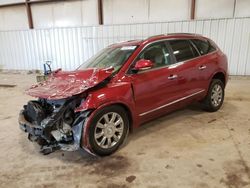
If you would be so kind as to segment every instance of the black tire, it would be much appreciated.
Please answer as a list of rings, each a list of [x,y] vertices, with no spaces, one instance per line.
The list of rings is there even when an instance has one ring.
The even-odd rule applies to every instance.
[[[223,103],[224,99],[224,95],[225,91],[224,93],[225,86],[223,82],[221,80],[217,79],[212,79],[212,81],[211,81],[207,95],[203,101],[202,102],[203,109],[210,112],[214,112],[220,109]],[[215,87],[219,87],[223,90],[220,91],[222,91],[221,98],[220,102],[217,103],[217,105],[215,105],[212,95],[213,95],[213,89],[215,89]]]
[[[111,154],[115,152],[124,141],[127,135],[129,128],[129,121],[128,116],[124,108],[120,106],[116,105],[112,105],[101,109],[95,114],[90,123],[89,136],[89,141],[92,151],[96,154],[100,156],[106,156]],[[102,118],[106,113],[115,113],[117,114],[122,118],[123,122],[123,132],[122,132],[118,142],[113,146],[109,148],[105,148],[105,149],[99,146],[95,138],[95,135],[97,124]]]

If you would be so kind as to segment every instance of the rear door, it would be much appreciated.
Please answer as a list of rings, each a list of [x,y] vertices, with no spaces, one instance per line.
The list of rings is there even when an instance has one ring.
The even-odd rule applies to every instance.
[[[213,73],[214,72],[214,68],[212,67],[216,67],[217,59],[217,55],[216,53],[212,53],[216,51],[216,48],[212,46],[208,40],[202,39],[192,39],[191,41],[195,46],[199,52],[201,56],[199,59],[198,67],[199,73],[199,78],[203,89],[207,89],[210,83],[210,77]]]
[[[192,97],[197,95],[201,95],[204,91],[203,86],[203,84],[200,79],[200,72],[199,68],[200,64],[200,58],[199,60],[200,55],[198,51],[196,50],[194,45],[189,40],[183,39],[180,39],[176,40],[169,40],[169,44],[172,49],[174,57],[175,57],[177,64],[176,64],[178,68],[178,73],[179,85],[182,95],[183,98],[187,98]]]

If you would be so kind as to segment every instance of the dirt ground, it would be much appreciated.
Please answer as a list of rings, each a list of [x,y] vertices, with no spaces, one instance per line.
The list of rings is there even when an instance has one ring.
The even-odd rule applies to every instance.
[[[8,74],[0,73],[0,84],[17,84],[12,88],[0,87],[0,157],[0,187],[6,188],[11,187],[44,187],[48,188],[53,187],[98,187],[119,188],[135,187],[193,188],[250,188],[250,78],[232,78],[227,85],[225,102],[221,110],[215,113],[203,112],[195,105],[189,107],[170,114],[144,125],[129,136],[126,144],[118,152],[111,156],[102,158],[93,157],[84,151],[72,152],[65,152],[59,151],[46,156],[39,153],[39,148],[28,140],[26,135],[19,128],[17,121],[19,111],[22,107],[31,97],[25,95],[23,90],[35,81],[35,74]]]

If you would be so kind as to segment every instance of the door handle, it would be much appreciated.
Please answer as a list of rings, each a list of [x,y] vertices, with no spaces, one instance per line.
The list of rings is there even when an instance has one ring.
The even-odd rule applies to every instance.
[[[170,80],[172,80],[178,78],[178,75],[174,74],[175,75],[171,75],[167,78]]]
[[[201,65],[200,67],[199,65],[199,70],[203,70],[207,68],[206,67],[205,65]]]

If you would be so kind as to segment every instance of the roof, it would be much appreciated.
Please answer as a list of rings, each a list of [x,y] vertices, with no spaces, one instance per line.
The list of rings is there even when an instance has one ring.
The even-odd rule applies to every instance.
[[[110,47],[114,47],[129,46],[135,46],[151,42],[163,39],[180,38],[206,38],[202,36],[203,35],[192,33],[171,33],[167,34],[163,34],[159,35],[151,36],[145,39],[137,40],[133,40],[121,42],[110,45]]]
[[[179,38],[203,38],[203,36],[199,34],[191,33],[168,33],[170,34],[165,34],[152,36],[144,40],[143,43],[146,43],[158,40],[164,39]]]

